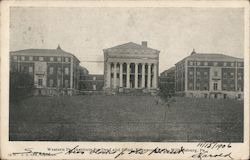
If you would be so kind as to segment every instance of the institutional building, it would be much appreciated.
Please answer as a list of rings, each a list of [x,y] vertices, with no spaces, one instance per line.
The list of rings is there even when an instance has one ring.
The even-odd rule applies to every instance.
[[[59,45],[57,49],[30,49],[15,51],[10,52],[10,72],[21,72],[30,74],[33,80],[34,86],[34,95],[71,95],[78,92],[78,84],[79,76],[78,72],[79,68],[79,60],[74,55],[63,50],[62,50]]]
[[[146,41],[143,41],[141,45],[131,42],[127,43],[103,50],[104,54],[104,91],[113,93],[122,92],[130,92],[136,90],[140,90],[143,92],[154,92],[158,87],[158,79],[159,57],[159,50],[149,48]]]
[[[167,96],[174,96],[175,94],[175,67],[172,67],[167,70],[163,71],[160,75],[159,80],[159,88],[161,92],[162,95]]]
[[[104,80],[103,75],[97,74],[86,74],[88,75],[84,75],[80,77],[79,84],[79,89],[80,93],[85,94],[102,94],[103,92]]]
[[[187,57],[175,64],[175,88],[176,94],[192,97],[222,98],[224,99],[228,98],[232,98],[243,99],[244,79],[244,63],[243,59],[229,56],[222,54],[213,54],[197,53],[193,51],[190,56]]]

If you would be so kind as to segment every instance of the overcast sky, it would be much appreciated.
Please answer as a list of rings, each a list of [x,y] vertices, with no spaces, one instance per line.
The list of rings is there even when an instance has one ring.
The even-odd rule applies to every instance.
[[[244,24],[243,9],[209,8],[24,8],[11,8],[10,41],[10,51],[33,48],[55,49],[59,43],[63,50],[73,53],[81,61],[103,61],[103,49],[129,42],[134,42],[139,44],[143,41],[148,41],[148,46],[155,49],[160,50],[160,72],[161,72],[173,66],[177,62],[190,54],[193,48],[200,53],[221,53],[237,57],[243,58],[244,30]],[[93,74],[103,74],[103,63],[88,63],[84,62],[80,64],[87,68]]]

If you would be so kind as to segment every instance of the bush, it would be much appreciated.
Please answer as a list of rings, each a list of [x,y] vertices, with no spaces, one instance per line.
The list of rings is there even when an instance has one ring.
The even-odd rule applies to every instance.
[[[32,92],[34,88],[34,83],[33,76],[30,75],[30,74],[23,72],[12,72],[11,70],[10,75],[10,102],[14,102],[14,103],[18,102],[22,99],[28,97],[32,95]]]

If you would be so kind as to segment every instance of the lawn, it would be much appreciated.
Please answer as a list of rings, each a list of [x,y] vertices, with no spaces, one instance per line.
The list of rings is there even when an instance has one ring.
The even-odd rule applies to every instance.
[[[24,100],[17,104],[10,104],[10,140],[38,140],[61,141],[156,141],[154,142],[163,141],[179,141],[183,142],[206,141],[235,142],[243,142],[243,102],[235,100],[224,100],[176,97],[171,99],[169,105],[164,104],[155,97],[149,96],[135,96],[117,95],[113,96],[95,95],[85,95],[83,96],[61,97],[32,97]]]

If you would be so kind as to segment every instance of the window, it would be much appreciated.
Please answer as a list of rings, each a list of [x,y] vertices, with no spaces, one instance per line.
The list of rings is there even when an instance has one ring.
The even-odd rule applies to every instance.
[[[218,71],[214,71],[214,76],[218,76]]]
[[[234,79],[234,73],[232,71],[230,74],[230,78],[233,79]]]
[[[217,91],[218,89],[218,83],[214,83],[214,91]]]
[[[224,61],[223,66],[227,66],[227,62],[225,62]]]
[[[58,67],[57,72],[59,74],[61,74],[61,67]]]
[[[50,57],[50,61],[54,61],[54,57]]]
[[[67,66],[65,69],[65,75],[68,75],[69,73],[69,68]]]
[[[241,99],[241,94],[238,94],[238,99]]]
[[[208,73],[206,72],[204,72],[204,79],[208,79]]]
[[[44,57],[39,57],[39,61],[44,61]]]
[[[201,63],[198,61],[197,64],[199,67]]]
[[[15,71],[18,71],[18,65],[17,64],[13,64],[13,67]]]
[[[207,95],[209,94],[205,93],[204,96],[204,98],[207,98]]]
[[[230,84],[231,89],[234,90],[234,86],[235,88],[234,84]]]
[[[231,62],[231,67],[234,67],[234,62]]]
[[[23,72],[24,72],[24,66],[21,65],[20,67],[20,71]]]
[[[242,73],[240,71],[238,74],[238,80],[242,80]]]
[[[21,56],[21,60],[24,61],[25,61],[25,56]]]
[[[190,60],[189,65],[192,66],[193,64],[192,60],[191,62]]]
[[[38,79],[38,86],[42,86],[43,84],[43,79]]]
[[[227,97],[227,94],[223,94],[224,99],[228,98]]]
[[[68,88],[69,86],[69,80],[66,79],[65,82],[65,88]]]
[[[33,61],[33,57],[31,56],[29,56],[29,61]]]
[[[198,80],[202,77],[200,75],[202,74],[198,71],[197,74],[197,78]]]
[[[69,62],[69,58],[66,57],[65,60],[65,62]]]
[[[242,88],[240,84],[238,84],[237,89],[238,91],[242,91]]]
[[[49,74],[53,74],[54,69],[55,68],[51,67],[49,69]]]
[[[193,75],[193,72],[191,71],[190,70],[189,75]]]
[[[200,83],[197,83],[196,85],[196,89],[199,90],[200,90]]]
[[[207,66],[208,64],[208,62],[204,62],[204,65]]]
[[[208,85],[206,84],[204,84],[204,90],[208,90]]]
[[[225,71],[223,74],[223,79],[227,79],[227,73]]]
[[[61,57],[59,57],[58,56],[57,61],[61,61]]]
[[[57,79],[57,87],[60,87],[61,85],[61,80],[59,79]]]
[[[33,73],[33,67],[31,66],[29,66],[29,73]]]
[[[93,85],[93,89],[95,92],[96,88],[96,85]]]
[[[214,66],[217,66],[219,64],[216,62],[214,62]]]
[[[240,62],[238,63],[238,67],[241,67],[242,66]]]
[[[96,77],[94,75],[93,80],[96,80]]]
[[[16,62],[17,60],[17,56],[13,56],[13,58]]]
[[[53,87],[53,79],[50,79],[49,82],[49,86],[52,87]]]
[[[227,88],[227,85],[225,84],[223,84],[223,89]]]
[[[43,66],[42,65],[38,65],[38,72],[43,72]]]

